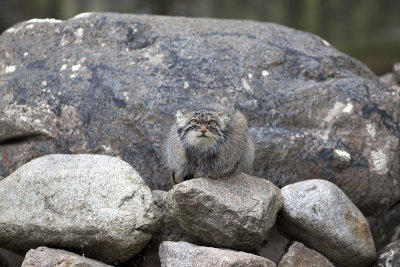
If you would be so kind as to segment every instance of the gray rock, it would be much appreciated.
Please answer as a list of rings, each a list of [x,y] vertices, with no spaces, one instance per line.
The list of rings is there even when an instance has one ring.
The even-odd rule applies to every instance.
[[[371,217],[367,217],[372,233],[376,247],[378,251],[384,247],[388,244],[397,240],[400,240],[400,203],[385,211],[379,213],[375,216]]]
[[[266,180],[241,173],[225,178],[217,179],[199,178],[186,181],[175,186],[169,191],[165,201],[168,213],[178,222],[181,227],[207,244],[247,251],[257,249],[262,241],[264,241],[269,231],[275,222],[277,214],[282,205],[282,198],[279,189],[270,182]]]
[[[212,267],[216,266],[223,267],[245,267],[249,266],[260,267],[271,267],[276,266],[274,263],[267,259],[253,254],[225,249],[221,249],[194,245],[186,242],[176,242],[166,241],[161,244],[159,253],[162,267]]]
[[[334,265],[326,258],[315,250],[308,248],[299,242],[294,242],[289,248],[287,253],[283,257],[278,266],[279,267],[334,267]]]
[[[377,77],[364,65],[335,49],[319,37],[275,24],[245,21],[111,14],[82,14],[66,21],[33,20],[20,23],[4,32],[0,37],[0,156],[0,176],[4,178],[17,168],[31,159],[50,153],[98,153],[119,156],[139,171],[148,185],[153,189],[169,190],[168,174],[161,161],[161,146],[173,122],[176,109],[212,102],[235,106],[247,116],[256,151],[255,176],[269,178],[279,187],[302,180],[323,177],[338,185],[364,213],[371,213],[388,208],[400,199],[400,150],[399,145],[400,91],[380,84]]]
[[[379,252],[377,256],[377,259],[373,266],[376,267],[399,267],[400,265],[400,240],[391,243],[385,247],[381,250]]]
[[[21,267],[62,267],[66,266],[71,267],[104,267],[111,266],[98,261],[81,256],[77,254],[62,250],[58,249],[54,249],[45,247],[41,247],[29,250],[25,257]]]
[[[156,235],[157,240],[161,243],[163,241],[186,241],[192,243],[196,241],[193,237],[189,236],[185,230],[181,228],[177,222],[173,219],[167,211],[166,203],[166,199],[168,194],[168,192],[160,190],[154,190],[152,191],[155,201],[156,205],[162,210],[163,217],[162,224],[158,231]]]
[[[287,246],[290,241],[278,231],[276,225],[274,225],[268,235],[267,241],[263,243],[260,249],[259,250],[259,255],[263,257],[267,258],[274,262],[276,264],[278,264],[284,254],[285,254]]]
[[[101,155],[58,155],[54,154],[36,159],[24,165],[0,182],[0,246],[22,254],[31,249],[42,245],[75,250],[89,257],[109,263],[124,261],[130,258],[140,251],[149,241],[154,233],[158,230],[161,220],[161,212],[155,204],[150,190],[145,184],[139,174],[127,163],[117,158]]]
[[[307,246],[314,249],[322,254],[335,263],[350,267],[361,266],[366,266],[373,262],[376,256],[376,251],[369,226],[363,215],[342,191],[335,185],[329,181],[315,179],[296,183],[286,186],[281,190],[283,198],[283,207],[278,225],[280,229],[303,243]]]
[[[179,226],[179,224],[170,216],[166,210],[165,203],[165,199],[168,192],[160,190],[154,190],[152,191],[156,205],[162,210],[163,217],[161,226],[157,232],[147,246],[141,251],[142,258],[138,267],[160,266],[159,253],[159,248],[160,244],[164,241],[184,241],[192,243],[196,243],[199,241],[197,239],[191,236]]]

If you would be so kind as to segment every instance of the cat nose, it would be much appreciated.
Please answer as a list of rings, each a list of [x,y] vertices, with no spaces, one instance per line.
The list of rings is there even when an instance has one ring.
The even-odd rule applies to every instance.
[[[207,129],[205,128],[201,128],[199,131],[204,134],[205,133],[207,132]]]

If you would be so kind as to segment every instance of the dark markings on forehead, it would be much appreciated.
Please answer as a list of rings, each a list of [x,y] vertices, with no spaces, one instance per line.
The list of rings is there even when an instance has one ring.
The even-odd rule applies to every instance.
[[[207,117],[213,117],[215,111],[211,110],[199,110],[194,112],[194,116],[195,116],[199,118],[204,120],[206,119],[210,119]]]

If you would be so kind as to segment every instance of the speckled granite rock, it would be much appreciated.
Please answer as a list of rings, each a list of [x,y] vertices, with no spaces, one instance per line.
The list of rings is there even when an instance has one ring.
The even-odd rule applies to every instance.
[[[26,255],[21,267],[84,267],[111,267],[111,266],[98,261],[81,256],[77,254],[62,250],[58,249],[54,249],[45,247],[41,247],[29,250]]]
[[[117,158],[103,155],[66,155],[54,154],[36,159],[24,165],[0,182],[0,246],[20,253],[25,253],[30,249],[43,245],[80,251],[89,257],[109,263],[119,262],[127,260],[136,254],[148,243],[152,236],[159,228],[161,221],[161,212],[154,202],[151,191],[145,184],[139,174],[127,163]]]
[[[160,258],[162,267],[204,267],[208,266],[231,267],[246,267],[250,266],[255,267],[276,267],[274,263],[267,259],[253,254],[225,249],[212,248],[212,247],[197,246],[186,242],[177,242],[165,241],[160,246]]]
[[[282,197],[279,189],[270,182],[266,180],[241,173],[229,177],[217,179],[200,178],[189,180],[174,186],[168,193],[165,202],[168,213],[177,221],[179,225],[189,233],[203,241],[204,243],[219,247],[225,247],[247,251],[258,249],[260,244],[267,238],[268,231],[271,229],[275,222],[277,214],[282,205]]]
[[[344,193],[334,184],[328,181],[315,179],[296,183],[288,185],[281,189],[283,200],[283,207],[279,217],[280,219],[277,224],[280,229],[303,243],[308,247],[314,249],[335,263],[345,266],[354,267],[358,266],[362,267],[367,266],[375,260],[376,256],[376,252],[370,229],[368,223],[363,215]]]

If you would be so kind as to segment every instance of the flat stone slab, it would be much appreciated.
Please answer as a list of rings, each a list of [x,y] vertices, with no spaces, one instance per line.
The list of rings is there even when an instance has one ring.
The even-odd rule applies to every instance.
[[[202,240],[203,242],[217,246],[243,250],[247,251],[257,249],[261,243],[266,239],[268,232],[274,224],[276,219],[277,214],[282,205],[282,198],[279,189],[270,182],[266,180],[241,173],[230,177],[218,179],[199,178],[186,181],[175,186],[169,191],[165,201],[168,213],[175,219],[182,228],[192,235]]]
[[[67,267],[109,267],[113,265],[108,265],[98,261],[81,256],[77,254],[62,250],[58,249],[54,249],[45,247],[41,247],[29,250],[25,257],[21,267]]]
[[[345,266],[353,267],[356,266],[367,266],[375,260],[376,252],[370,229],[368,223],[363,215],[344,193],[337,186],[330,182],[323,180],[313,179],[288,185],[281,189],[283,200],[283,207],[279,217],[280,221],[277,224],[280,229],[303,243],[308,247],[314,249],[335,263]]]
[[[225,249],[212,248],[212,247],[197,246],[186,242],[178,242],[164,241],[160,246],[159,253],[162,267],[201,267],[208,266],[231,267],[246,267],[250,266],[255,267],[275,267],[276,265],[271,261],[265,258],[253,254]]]
[[[127,163],[117,158],[108,156],[83,154],[79,155],[64,155],[56,154],[38,158],[24,165],[0,182],[0,247],[8,249],[24,254],[30,249],[43,245],[79,251],[91,258],[98,259],[107,263],[113,263],[127,260],[139,252],[149,241],[161,224],[161,212],[154,202],[151,191],[145,184],[140,175]]]

